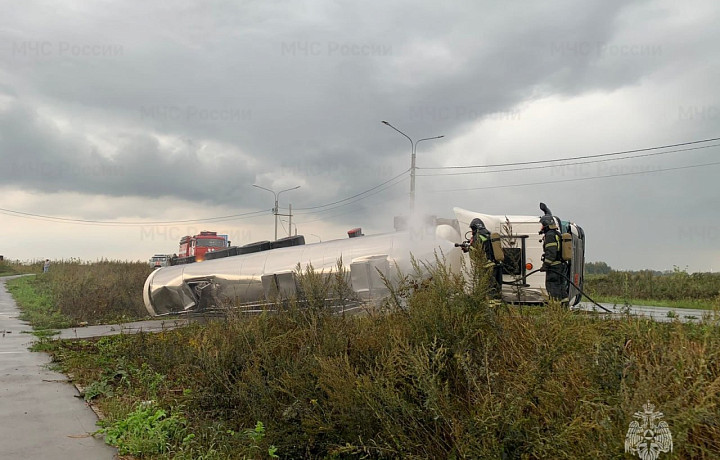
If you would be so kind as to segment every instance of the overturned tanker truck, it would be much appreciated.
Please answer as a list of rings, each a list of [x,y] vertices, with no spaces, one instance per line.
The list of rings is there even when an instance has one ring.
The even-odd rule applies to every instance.
[[[412,271],[412,259],[432,264],[441,253],[451,270],[462,270],[469,256],[459,248],[467,239],[469,223],[478,217],[499,242],[502,276],[501,298],[508,303],[545,303],[548,298],[545,288],[545,274],[538,271],[542,264],[543,247],[539,234],[538,216],[517,216],[489,215],[454,207],[455,219],[430,218],[414,224],[411,220],[396,219],[396,232],[364,236],[358,228],[347,233],[351,237],[306,245],[301,235],[272,242],[265,241],[247,245],[200,263],[163,267],[152,272],[145,282],[143,293],[145,306],[151,317],[185,313],[199,313],[225,304],[262,305],[281,297],[290,298],[298,292],[296,268],[311,266],[317,272],[329,273],[336,270],[340,261],[349,275],[349,283],[358,298],[364,301],[380,300],[389,293],[383,279],[392,280],[398,272],[405,273]],[[569,306],[580,302],[583,279],[585,240],[583,229],[574,223],[554,218],[564,238],[564,257],[567,261]]]

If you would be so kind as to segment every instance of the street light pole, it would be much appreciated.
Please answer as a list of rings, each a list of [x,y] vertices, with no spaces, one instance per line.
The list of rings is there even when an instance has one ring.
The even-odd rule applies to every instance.
[[[279,195],[284,192],[294,190],[301,187],[297,186],[292,188],[282,190],[278,192],[252,183],[253,186],[273,193],[274,197],[274,204],[273,213],[275,217],[274,234],[274,240],[277,240],[278,216],[279,215],[278,200]]]
[[[416,165],[416,158],[417,144],[422,141],[443,138],[444,135],[420,139],[414,142],[409,136],[395,127],[387,121],[382,121],[382,123],[390,127],[405,137],[410,141],[411,145],[411,155],[410,178],[410,184],[411,210],[415,209],[414,208],[415,196],[415,187]]]
[[[445,136],[443,134],[439,136],[419,139],[419,140],[415,142],[413,150],[411,166],[411,197],[413,207],[414,207],[415,191],[415,172],[416,168],[415,164],[415,160],[417,149],[417,144],[423,141],[442,138]]]

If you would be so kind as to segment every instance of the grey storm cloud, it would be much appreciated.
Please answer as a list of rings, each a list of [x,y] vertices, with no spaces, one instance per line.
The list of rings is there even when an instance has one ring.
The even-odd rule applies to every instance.
[[[379,122],[386,119],[414,139],[442,135],[446,138],[419,145],[418,160],[421,167],[524,161],[582,155],[715,137],[720,133],[720,99],[716,90],[720,36],[718,8],[710,1],[697,3],[680,14],[670,0],[613,0],[526,2],[394,2],[217,0],[208,2],[94,3],[70,1],[48,4],[14,2],[4,5],[0,26],[0,174],[3,189],[50,193],[60,191],[113,197],[170,198],[248,209],[268,209],[272,204],[270,194],[250,186],[256,184],[276,190],[301,185],[291,194],[298,221],[333,220],[338,214],[377,223],[388,217],[377,211],[379,204],[396,203],[391,212],[404,212],[408,191],[409,141]],[[651,225],[682,232],[684,228],[720,229],[720,221],[706,211],[718,196],[713,167],[663,174],[660,169],[718,161],[715,149],[631,161],[509,174],[442,177],[418,176],[418,190],[430,211],[455,205],[501,214],[508,208],[534,214],[540,198],[561,214],[570,208],[576,220],[601,228],[610,221],[639,232]],[[648,131],[630,136],[600,117],[587,121],[603,143],[591,142],[559,124],[533,138],[513,139],[517,148],[488,149],[480,140],[450,161],[442,149],[488,121],[523,119],[526,106],[550,98],[567,101],[591,95],[637,94],[648,87],[667,88],[662,92],[628,102],[628,121]],[[555,182],[549,187],[513,187],[483,190],[482,186],[534,183]],[[618,179],[561,182],[585,175],[618,175]],[[368,190],[372,192],[327,207],[322,212],[315,206],[337,202]],[[642,118],[663,120],[666,131],[657,130]],[[699,247],[708,240],[700,237],[687,242]],[[622,182],[625,173],[644,173]],[[387,187],[373,188],[397,176]],[[596,98],[599,114],[603,98]]]
[[[658,64],[656,60],[608,60],[602,47],[613,42],[617,19],[628,3],[600,1],[584,3],[562,1],[545,4],[483,3],[460,5],[413,4],[412,14],[406,14],[406,5],[358,5],[351,3],[240,2],[180,7],[152,7],[148,13],[124,4],[107,5],[103,11],[79,5],[45,24],[17,6],[8,18],[28,27],[3,32],[13,54],[3,59],[5,71],[18,87],[21,108],[5,112],[4,155],[11,155],[19,164],[11,180],[16,184],[43,190],[59,189],[115,195],[170,196],[201,201],[218,195],[225,179],[252,182],[254,175],[265,172],[298,173],[347,194],[377,184],[384,171],[400,171],[408,153],[402,142],[378,123],[382,119],[399,120],[409,132],[452,134],[497,112],[511,112],[518,103],[550,93],[572,93],[630,85]],[[107,129],[128,136],[111,159],[88,140],[60,133],[30,107],[46,103],[63,109],[72,121],[104,121]],[[198,151],[168,152],[152,139],[156,133],[201,141],[207,139],[237,146],[258,160],[253,169],[229,161],[222,165],[209,163]],[[308,202],[321,200],[322,192],[304,189],[301,196]],[[364,174],[353,174],[360,156],[366,166]],[[19,146],[33,151],[18,159]],[[75,31],[82,22],[84,32]]]
[[[75,192],[116,196],[174,197],[198,201],[209,201],[228,193],[226,186],[231,181],[252,181],[252,177],[233,164],[230,159],[211,163],[202,161],[201,147],[189,141],[184,141],[182,148],[171,151],[163,150],[156,138],[139,133],[118,139],[117,152],[111,157],[101,154],[91,141],[75,134],[68,134],[47,122],[32,109],[25,107],[16,107],[0,113],[0,158],[4,166],[0,172],[4,184],[29,188],[43,192]]]

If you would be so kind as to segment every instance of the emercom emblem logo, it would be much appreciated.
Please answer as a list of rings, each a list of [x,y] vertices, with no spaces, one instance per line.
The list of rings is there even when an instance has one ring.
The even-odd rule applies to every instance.
[[[672,436],[667,422],[659,420],[664,416],[661,412],[655,411],[655,406],[648,401],[643,407],[643,412],[635,412],[634,416],[635,420],[630,423],[625,439],[625,451],[637,456],[643,460],[655,460],[659,458],[660,453],[665,453],[672,452],[673,448]]]

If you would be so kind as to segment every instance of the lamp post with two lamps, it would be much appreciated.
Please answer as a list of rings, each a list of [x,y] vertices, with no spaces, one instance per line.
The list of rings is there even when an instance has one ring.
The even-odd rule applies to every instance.
[[[437,139],[445,137],[443,135],[432,137],[424,138],[414,141],[406,134],[398,129],[388,122],[383,120],[382,123],[390,127],[399,133],[404,136],[410,141],[411,145],[411,157],[410,178],[410,182],[411,210],[415,209],[414,208],[415,196],[415,181],[416,159],[417,144],[423,141]]]

